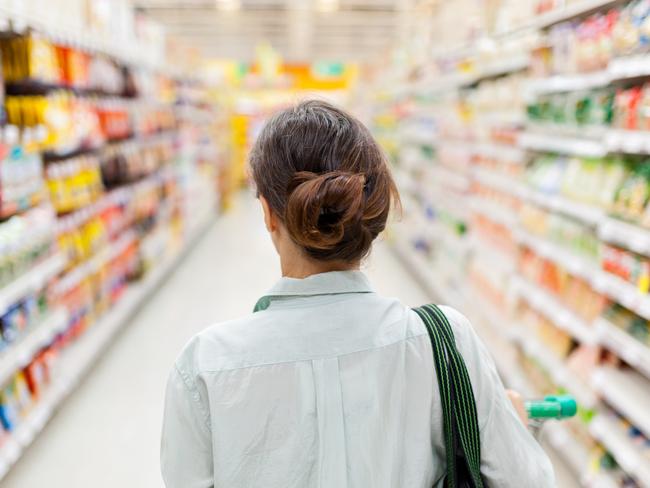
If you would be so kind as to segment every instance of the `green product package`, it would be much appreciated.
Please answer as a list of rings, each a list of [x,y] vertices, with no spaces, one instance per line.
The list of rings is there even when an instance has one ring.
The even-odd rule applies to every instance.
[[[648,327],[648,321],[640,317],[635,317],[630,324],[628,329],[628,333],[642,343],[647,345],[650,344],[650,331]]]
[[[650,178],[650,164],[646,161],[637,164],[632,160],[627,163],[630,170],[628,175],[617,192],[613,209],[615,215],[626,220],[634,222],[641,222],[650,194],[649,176]]]

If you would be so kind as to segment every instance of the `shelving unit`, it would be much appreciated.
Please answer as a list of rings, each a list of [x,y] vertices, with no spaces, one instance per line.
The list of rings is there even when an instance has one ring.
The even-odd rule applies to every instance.
[[[514,212],[505,209],[501,206],[495,204],[488,200],[483,199],[479,197],[473,197],[469,203],[471,210],[476,213],[483,215],[499,224],[510,227],[516,225],[517,220],[517,216]]]
[[[595,72],[583,74],[558,75],[530,80],[527,87],[530,96],[537,96],[552,93],[576,91],[577,90],[586,90],[604,87],[610,84],[613,80],[609,69]]]
[[[532,130],[523,134],[519,139],[519,144],[522,148],[542,152],[554,152],[563,154],[593,158],[600,158],[610,154],[621,154],[644,155],[650,154],[650,136],[646,133],[634,131],[613,129],[596,130],[587,136],[581,136],[563,133],[556,128],[552,130],[541,130],[537,127]],[[574,132],[578,133],[581,129],[576,128]]]
[[[594,158],[603,157],[608,153],[606,145],[600,141],[577,137],[568,136],[557,134],[550,134],[542,133],[528,132],[521,135],[519,139],[519,143],[520,147],[534,151],[549,152],[553,152]]]
[[[597,392],[612,406],[632,422],[643,432],[647,435],[650,431],[650,419],[647,414],[650,403],[650,390],[648,386],[648,379],[632,371],[623,371],[609,367],[602,367],[594,373],[592,384]]]
[[[650,465],[646,459],[643,459],[636,447],[632,445],[624,431],[612,421],[603,415],[599,415],[590,423],[590,432],[596,438],[613,454],[617,461],[625,471],[633,475],[640,482],[642,487],[646,488],[650,487]]]
[[[596,326],[600,340],[607,348],[614,352],[632,366],[636,368],[650,378],[650,348],[646,346],[626,332],[605,319],[597,319]]]
[[[90,2],[71,2],[71,13],[36,7],[36,2],[0,2],[0,23],[3,45],[2,87],[3,99],[3,128],[0,142],[3,158],[1,213],[4,281],[13,265],[16,278],[0,288],[0,405],[4,411],[0,425],[0,480],[4,477],[106,350],[113,339],[210,225],[216,215],[219,173],[214,112],[205,86],[188,71],[195,68],[188,63],[169,63],[166,38],[150,18],[138,18],[137,27],[129,15],[111,16],[132,6],[129,1],[119,5],[116,0],[101,24],[92,19]],[[31,244],[31,214],[44,229],[34,229],[35,243]],[[39,192],[20,193],[37,185]]]
[[[125,327],[131,318],[161,284],[208,229],[214,220],[214,213],[210,212],[196,219],[184,242],[182,249],[155,268],[142,282],[131,285],[125,294],[115,307],[88,331],[72,346],[61,357],[57,366],[57,378],[49,387],[34,409],[0,449],[0,481],[18,460],[51,418],[66,398],[80,383],[89,369],[93,366],[100,356],[106,352],[113,338],[121,328]]]
[[[620,0],[584,0],[571,3],[562,8],[550,11],[540,15],[527,26],[537,29],[543,29],[562,22],[575,19],[615,5],[621,3]]]
[[[487,39],[496,42],[506,39],[525,31],[536,31],[547,28],[556,24],[567,21],[572,20],[615,5],[621,3],[621,0],[583,0],[573,2],[568,5],[534,16],[530,21],[517,25],[508,27],[507,29],[487,36]],[[443,55],[451,57],[469,57],[473,55],[478,51],[477,46],[477,41],[481,39],[477,39],[460,45],[441,48],[437,46],[432,52],[433,58]]]
[[[413,252],[412,248],[406,243],[397,238],[394,244],[397,255],[423,286],[427,290],[441,303],[448,304],[462,310],[465,299],[460,291],[451,289],[442,282],[434,273],[430,271],[430,264],[421,256]]]
[[[513,282],[514,292],[525,300],[532,308],[536,310],[582,343],[587,344],[592,344],[596,342],[596,338],[594,332],[594,327],[583,320],[561,303],[549,293],[535,285],[523,279],[515,279]]]
[[[614,83],[650,75],[648,67],[648,59],[647,55],[642,55],[612,60],[606,69],[593,72],[567,75],[556,75],[544,78],[532,79],[527,86],[529,96],[565,92],[602,88]],[[620,136],[634,138],[634,134],[626,134],[626,131],[619,131]],[[643,135],[639,134],[641,140],[646,140]],[[615,138],[618,131],[612,131]]]
[[[63,293],[76,285],[90,275],[96,273],[108,263],[118,256],[130,245],[137,239],[133,232],[126,232],[107,248],[103,249],[88,260],[76,267],[65,275],[55,286],[57,293]]]
[[[62,254],[56,253],[37,264],[0,290],[0,314],[4,314],[8,307],[15,303],[18,300],[31,292],[37,291],[43,288],[48,281],[60,273],[66,265],[66,259]]]
[[[522,244],[532,249],[539,255],[560,265],[570,273],[590,283],[592,287],[612,300],[621,304],[646,319],[650,320],[650,297],[642,293],[633,285],[600,269],[593,263],[551,242],[529,234],[520,230],[517,234],[517,240]]]
[[[68,313],[63,309],[56,309],[43,318],[40,323],[33,326],[26,336],[6,350],[0,353],[0,384],[4,384],[10,377],[14,373],[28,364],[37,352],[50,343],[59,334],[63,332],[68,325]]]
[[[60,42],[73,46],[82,48],[90,52],[107,55],[131,65],[161,70],[166,70],[165,66],[160,59],[152,59],[150,52],[145,45],[137,45],[137,39],[122,40],[101,36],[89,31],[81,32],[75,29],[67,29],[60,24],[59,19],[46,9],[27,9],[19,5],[11,6],[0,6],[0,29],[6,31],[10,30],[16,32],[21,33],[32,29]]]
[[[596,483],[592,481],[593,475],[586,472],[585,467],[589,465],[590,455],[587,449],[573,438],[573,436],[565,426],[557,422],[552,422],[546,426],[543,435],[543,440],[548,442],[556,452],[555,454],[562,457],[562,461],[568,465],[571,469],[583,483],[590,482],[590,486],[601,488],[605,488],[607,485]]]
[[[615,219],[604,217],[599,225],[598,232],[601,239],[607,242],[621,246],[643,255],[650,255],[650,229],[647,229]]]
[[[646,163],[650,150],[650,134],[644,121],[634,128],[620,113],[624,101],[613,102],[620,93],[638,87],[645,98],[650,90],[650,59],[647,54],[632,54],[633,47],[597,65],[588,55],[589,68],[580,68],[568,52],[579,37],[554,39],[574,27],[558,23],[588,21],[590,15],[629,4],[629,0],[568,2],[565,8],[548,12],[499,33],[487,21],[484,34],[468,28],[471,42],[451,47],[439,38],[430,58],[443,73],[436,78],[425,62],[420,81],[405,80],[406,88],[416,85],[417,90],[398,88],[393,99],[381,107],[412,129],[418,131],[417,117],[410,118],[410,110],[423,118],[421,100],[426,100],[432,137],[403,142],[405,155],[410,145],[427,146],[433,155],[425,164],[436,169],[424,173],[410,166],[414,202],[424,201],[436,224],[451,210],[466,231],[456,242],[470,242],[470,250],[464,260],[420,260],[411,266],[430,283],[433,275],[452,276],[455,280],[439,279],[434,288],[437,301],[451,299],[445,287],[454,285],[451,295],[464,297],[462,310],[469,316],[492,352],[505,383],[530,394],[555,388],[567,390],[579,399],[584,440],[572,439],[572,430],[558,423],[547,427],[548,447],[585,488],[620,486],[626,474],[645,487],[650,476],[639,460],[647,462],[643,448],[628,441],[626,432],[605,433],[613,429],[605,415],[611,408],[650,437],[650,347],[638,325],[650,320],[650,295],[645,290],[644,257],[650,257],[650,236],[645,199],[636,215],[613,203],[623,189],[614,171],[599,173],[592,167],[617,168]],[[415,236],[400,244],[402,255],[414,254],[416,249],[454,249],[454,237],[433,229],[431,222],[424,221],[401,232]],[[426,198],[417,193],[423,176],[447,174],[454,165],[469,179],[469,187],[451,184],[451,178],[441,177],[429,182]],[[616,252],[637,255],[639,268],[627,274],[607,260]],[[599,453],[593,446],[599,446],[619,460],[620,469],[596,469]],[[527,314],[540,317],[539,332],[526,326]],[[406,211],[423,213],[424,204],[404,207]],[[493,5],[487,19],[499,18],[501,12]],[[402,149],[397,149],[394,163],[400,168]],[[612,104],[593,108],[607,98]],[[557,45],[557,64],[551,58]],[[551,343],[557,333],[558,348]],[[621,19],[613,14],[607,21]]]
[[[595,395],[588,388],[575,378],[575,374],[568,370],[561,358],[548,349],[544,346],[530,334],[520,333],[516,340],[523,346],[523,350],[531,357],[537,361],[551,376],[556,384],[567,389],[577,400],[582,408],[591,408],[597,404]]]
[[[513,255],[502,250],[491,243],[483,241],[473,236],[471,242],[475,260],[483,263],[501,272],[511,273],[515,271],[517,265]]]

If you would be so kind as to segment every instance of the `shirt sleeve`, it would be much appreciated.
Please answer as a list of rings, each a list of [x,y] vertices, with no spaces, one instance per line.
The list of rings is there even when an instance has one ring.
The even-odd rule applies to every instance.
[[[209,414],[204,405],[197,385],[188,375],[184,374],[175,366],[170,375],[167,385],[161,447],[161,467],[164,483],[167,488],[214,488],[212,448],[212,440]]]
[[[498,374],[493,360],[483,343],[479,339],[468,320],[460,313],[445,306],[444,311],[453,327],[457,345],[466,363],[475,395],[480,430],[481,450],[481,471],[489,486],[497,486],[501,488],[518,488],[524,486],[532,488],[554,488],[556,484],[552,465],[547,455],[529,431],[522,423],[508,397]]]

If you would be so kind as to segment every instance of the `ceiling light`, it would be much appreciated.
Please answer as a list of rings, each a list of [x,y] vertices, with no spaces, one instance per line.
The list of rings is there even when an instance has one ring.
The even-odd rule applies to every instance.
[[[333,12],[339,10],[339,0],[316,0],[316,9],[321,12]]]
[[[216,4],[216,8],[221,11],[237,11],[241,9],[241,0],[215,0]]]

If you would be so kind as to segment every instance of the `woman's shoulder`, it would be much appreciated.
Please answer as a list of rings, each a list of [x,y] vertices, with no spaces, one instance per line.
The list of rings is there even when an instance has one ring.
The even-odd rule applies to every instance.
[[[470,320],[462,312],[450,306],[441,305],[439,308],[442,310],[451,325],[457,340],[473,341],[476,337],[474,328]]]
[[[256,332],[264,320],[264,314],[252,313],[241,317],[213,324],[194,335],[185,345],[176,359],[176,367],[195,377],[206,371],[233,369],[241,363],[242,356],[251,348],[251,344],[256,338]]]
[[[473,326],[467,317],[457,309],[446,305],[438,305],[439,309],[443,312],[450,324],[457,340],[460,338],[465,339],[469,339],[469,335],[473,332]],[[414,309],[411,313],[415,314]]]
[[[455,308],[447,305],[439,305],[439,307],[443,312],[449,321],[452,326],[456,328],[463,329],[469,327],[471,328],[471,324],[468,318],[461,312]]]
[[[195,378],[205,373],[215,373],[274,363],[303,360],[311,354],[316,356],[338,352],[351,352],[376,346],[383,346],[412,337],[426,335],[426,331],[416,313],[396,299],[375,297],[372,307],[361,307],[361,311],[348,308],[345,319],[354,324],[354,332],[349,328],[327,323],[320,316],[315,318],[311,313],[300,310],[279,320],[276,314],[265,312],[252,313],[235,319],[213,324],[192,337],[185,346],[176,360],[176,367],[186,375]],[[471,325],[465,316],[454,308],[441,306],[451,325],[459,350],[469,357],[476,356],[476,349],[480,347]],[[346,345],[341,349],[339,331],[346,330]],[[311,333],[315,340],[306,345],[303,338]],[[337,344],[336,348],[328,348],[330,342]],[[338,311],[337,320],[342,318]]]
[[[442,305],[438,306],[445,315],[451,326],[453,332],[456,345],[471,370],[472,363],[479,362],[483,362],[484,358],[489,357],[487,351],[478,336],[470,320],[460,311],[450,306]]]

